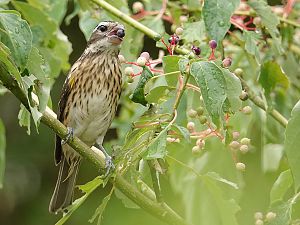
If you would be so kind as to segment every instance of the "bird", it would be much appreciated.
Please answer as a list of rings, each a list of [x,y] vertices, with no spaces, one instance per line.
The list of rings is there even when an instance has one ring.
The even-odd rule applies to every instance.
[[[89,147],[96,146],[103,152],[106,157],[106,166],[107,174],[114,166],[111,158],[106,152],[102,145],[104,137],[111,124],[116,112],[121,92],[122,84],[122,80],[121,63],[118,57],[120,50],[120,46],[125,35],[125,29],[123,25],[114,21],[101,21],[95,28],[92,33],[82,54],[72,66],[64,83],[58,105],[58,110],[57,117],[68,129],[68,134],[64,139],[56,135],[55,152],[54,156],[56,166],[59,166],[58,176],[55,188],[49,206],[49,211],[56,214],[60,212],[67,212],[67,208],[72,204],[74,189],[76,183],[76,179],[80,165],[81,157],[72,147],[67,144],[67,141],[74,136],[78,137]]]

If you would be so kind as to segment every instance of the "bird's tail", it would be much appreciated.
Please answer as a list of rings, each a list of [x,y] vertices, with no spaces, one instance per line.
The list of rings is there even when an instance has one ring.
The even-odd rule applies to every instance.
[[[76,183],[76,179],[78,172],[80,164],[80,160],[73,160],[69,163],[64,155],[63,153],[61,158],[60,165],[57,182],[55,188],[54,192],[51,199],[49,207],[49,211],[52,213],[57,213],[61,211],[64,211],[65,208],[72,204],[73,198],[74,187]]]

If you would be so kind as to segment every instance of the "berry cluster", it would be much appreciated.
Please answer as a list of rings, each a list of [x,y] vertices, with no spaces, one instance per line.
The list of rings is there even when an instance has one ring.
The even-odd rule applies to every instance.
[[[263,213],[261,212],[257,212],[254,214],[255,224],[256,225],[263,225],[264,223],[264,221],[268,223],[274,220],[276,217],[277,216],[276,213],[269,211],[271,212],[269,212],[265,215],[265,219]]]

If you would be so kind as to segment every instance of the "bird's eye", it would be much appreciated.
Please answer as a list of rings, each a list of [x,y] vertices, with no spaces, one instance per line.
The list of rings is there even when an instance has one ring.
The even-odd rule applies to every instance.
[[[103,25],[101,25],[97,28],[102,32],[105,32],[107,30],[107,26]]]

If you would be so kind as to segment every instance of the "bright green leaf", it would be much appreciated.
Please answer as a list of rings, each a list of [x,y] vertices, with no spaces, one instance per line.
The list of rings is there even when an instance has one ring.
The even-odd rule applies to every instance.
[[[161,131],[158,136],[157,136],[152,140],[148,146],[147,156],[145,158],[149,160],[150,159],[164,158],[167,153],[166,146],[167,133],[167,129],[165,129]]]
[[[212,62],[206,62],[201,61],[192,63],[190,71],[191,75],[195,78],[196,81],[201,90],[202,95],[206,108],[208,112],[212,118],[213,123],[218,126],[220,125],[220,120],[223,119],[223,114],[222,107],[226,98],[227,98],[226,91],[226,81],[224,77],[223,72],[217,65]]]
[[[265,172],[274,172],[279,169],[281,159],[283,154],[283,145],[279,144],[266,144],[263,149],[262,164],[262,170]]]
[[[0,23],[1,29],[1,41],[9,48],[13,58],[18,67],[20,68],[21,72],[25,69],[32,45],[32,34],[29,26],[27,22],[22,19],[20,15],[18,15],[17,11],[7,10],[0,10]]]
[[[278,201],[283,201],[284,199],[284,197],[289,188],[293,185],[293,181],[292,174],[290,170],[286,170],[281,173],[273,185],[270,194],[270,200],[271,204],[273,204]]]
[[[206,31],[205,30],[205,25],[203,20],[200,21],[188,23],[185,23],[183,28],[183,33],[181,37],[181,38],[187,42],[192,43],[196,41],[200,42],[204,40],[205,38]]]
[[[180,56],[164,56],[162,61],[164,73],[168,73],[172,72],[179,71],[179,65],[178,63],[181,58]],[[178,77],[176,76],[166,76],[165,78],[169,86],[173,87],[177,87],[176,86],[178,80]]]
[[[147,105],[147,102],[145,98],[144,89],[146,83],[150,78],[154,76],[152,72],[146,67],[144,67],[144,68],[141,75],[140,74],[140,78],[136,88],[134,91],[132,96],[131,99],[134,102],[139,103],[145,106]]]
[[[203,17],[206,28],[207,31],[210,37],[218,42],[222,40],[230,27],[231,23],[230,24],[230,19],[237,6],[238,6],[240,1],[238,0],[230,0],[226,1],[220,0],[211,0],[207,1],[204,1],[203,12]]]
[[[5,171],[5,151],[6,145],[5,132],[5,128],[3,123],[1,119],[0,120],[0,189],[3,188],[4,177]]]
[[[242,87],[241,83],[239,79],[236,75],[232,73],[227,69],[222,69],[226,84],[226,92],[228,101],[229,101],[231,112],[236,112],[241,108],[242,104],[242,102],[240,98],[239,97],[242,92]]]
[[[152,103],[161,103],[167,100],[167,95],[169,91],[169,87],[167,86],[158,86],[150,90],[149,92],[145,98],[147,102]]]
[[[297,191],[300,186],[300,153],[299,149],[300,143],[300,131],[299,127],[300,121],[300,101],[298,101],[296,105],[294,107],[291,113],[291,118],[288,122],[288,124],[285,133],[285,137],[284,148],[294,180],[295,188]]]

